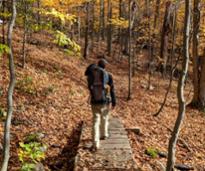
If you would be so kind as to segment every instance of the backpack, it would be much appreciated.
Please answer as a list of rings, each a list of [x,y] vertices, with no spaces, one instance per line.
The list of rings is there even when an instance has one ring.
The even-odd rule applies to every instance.
[[[88,75],[88,78],[89,82],[88,82],[91,95],[93,101],[96,102],[106,102],[107,98],[106,97],[106,85],[107,85],[109,80],[109,76],[107,72],[103,69],[98,66],[96,66],[92,68],[90,75]]]

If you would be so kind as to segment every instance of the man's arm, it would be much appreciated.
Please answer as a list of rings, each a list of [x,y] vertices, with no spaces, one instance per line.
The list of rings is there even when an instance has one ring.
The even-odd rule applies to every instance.
[[[110,87],[110,91],[112,106],[115,107],[116,105],[116,98],[115,93],[113,80],[112,75],[109,74],[109,80],[108,84]]]
[[[90,64],[86,69],[85,73],[84,74],[85,76],[89,76],[91,73],[93,68],[96,67],[96,64]]]

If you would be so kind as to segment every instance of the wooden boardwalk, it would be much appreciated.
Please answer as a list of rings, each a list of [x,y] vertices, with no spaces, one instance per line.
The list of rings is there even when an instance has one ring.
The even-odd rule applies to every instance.
[[[111,118],[110,120],[109,133],[110,137],[108,139],[100,141],[100,149],[95,152],[92,152],[91,149],[92,144],[91,137],[91,125],[86,125],[84,124],[82,131],[81,138],[77,155],[75,161],[75,166],[74,171],[108,171],[106,170],[113,171],[137,171],[137,168],[134,161],[130,144],[124,127],[118,118]]]

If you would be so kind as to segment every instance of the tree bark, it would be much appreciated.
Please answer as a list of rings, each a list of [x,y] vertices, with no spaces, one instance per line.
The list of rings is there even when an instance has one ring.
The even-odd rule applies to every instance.
[[[199,44],[198,38],[199,36],[200,18],[200,12],[199,8],[200,0],[194,0],[194,7],[193,12],[194,10],[193,17],[193,46],[192,50],[193,58],[193,79],[194,91],[194,95],[192,101],[192,105],[196,107],[198,106],[199,102],[199,86],[200,82],[199,73],[200,73],[199,68],[200,68],[199,63],[198,44]]]
[[[5,41],[5,18],[3,15],[2,20],[2,44],[3,44],[7,43]],[[2,0],[2,12],[4,15],[5,11],[5,0]]]
[[[129,74],[128,91],[128,98],[126,99],[130,100],[131,99],[132,89],[132,77],[133,71],[132,73],[133,69],[133,56],[132,39],[133,35],[132,32],[134,24],[136,13],[137,8],[136,1],[134,0],[129,0],[129,26],[127,30],[128,34],[128,46],[129,62]]]
[[[22,53],[23,59],[22,63],[22,67],[25,68],[26,60],[26,50],[27,36],[27,12],[28,6],[26,1],[24,0],[23,0],[24,10],[24,17],[23,22],[24,26],[23,39]]]
[[[123,6],[122,8],[122,0],[119,0],[119,18],[123,17],[122,10]]]
[[[13,55],[12,44],[12,36],[13,28],[15,23],[16,15],[16,0],[12,0],[12,16],[9,24],[8,31],[8,47],[10,48],[9,61],[10,80],[9,87],[8,86],[7,104],[7,114],[5,126],[4,131],[4,137],[3,156],[3,160],[2,164],[1,171],[7,171],[9,158],[10,148],[10,132],[11,120],[13,112],[13,93],[15,85],[15,72]]]
[[[78,37],[78,41],[80,41],[81,37],[81,16],[79,15],[78,14],[77,23]],[[78,7],[77,10],[79,14],[81,10],[81,7]]]
[[[199,93],[200,91],[199,96],[199,106],[201,110],[205,111],[205,49],[204,52],[203,57],[200,58],[201,70],[200,74],[200,78]]]
[[[151,51],[151,58],[153,61],[155,54],[155,45],[154,40],[156,37],[155,30],[157,26],[158,23],[157,22],[159,17],[159,13],[160,5],[161,0],[156,0],[155,14],[154,19],[154,30],[153,37],[151,41],[152,46]],[[151,74],[153,73],[150,73],[149,79],[151,79]],[[152,70],[152,68],[150,69]],[[152,72],[154,71],[150,71]],[[149,88],[149,85],[148,86]]]
[[[166,3],[166,7],[164,19],[162,30],[161,39],[161,45],[160,52],[160,56],[163,61],[163,75],[164,77],[166,73],[166,69],[168,57],[168,46],[169,34],[171,30],[170,16],[171,10],[171,5],[172,7],[171,1],[167,1]]]
[[[126,99],[130,100],[131,99],[132,87],[132,52],[131,54],[132,46],[131,40],[132,36],[132,31],[131,24],[132,20],[131,22],[132,18],[132,12],[131,8],[132,4],[132,0],[129,0],[129,23],[128,32],[129,44],[128,48],[129,46],[129,77],[128,81],[129,79],[128,86],[128,98]]]
[[[39,10],[37,13],[37,21],[39,28],[41,23],[41,18]],[[37,0],[37,8],[40,9],[41,5],[41,0]]]
[[[85,34],[84,53],[83,57],[86,59],[88,55],[89,47],[89,8],[90,4],[88,1],[86,4],[86,23]]]
[[[185,3],[185,19],[184,24],[185,22],[184,31],[184,38],[183,43],[184,41],[184,48],[183,46],[184,51],[183,58],[182,70],[178,84],[177,94],[179,106],[178,111],[178,115],[169,143],[168,153],[168,157],[166,171],[170,171],[174,170],[175,161],[176,143],[178,138],[181,125],[183,121],[185,115],[186,105],[184,95],[184,89],[186,76],[188,71],[189,59],[189,44],[190,26],[190,22],[191,6],[191,2],[190,0],[186,0]]]
[[[105,0],[100,0],[100,21],[99,19],[100,22],[99,28],[100,27],[99,35],[100,33],[99,38],[100,38],[99,41],[100,39],[104,40],[105,38],[104,30],[105,26],[105,17],[103,16],[105,16],[104,1]]]
[[[95,0],[93,0],[89,3],[91,3],[91,12],[92,16],[89,18],[91,18],[90,29],[91,33],[90,31],[91,43],[90,49],[93,53],[94,45],[94,41],[95,31],[94,27],[95,19]]]
[[[149,44],[148,53],[149,57],[148,55],[149,59],[149,67],[148,71],[149,69],[148,73],[149,71],[148,82],[148,87],[147,87],[149,91],[151,88],[151,80],[152,72],[153,72],[152,70],[153,66],[152,68],[153,62],[152,47],[152,43],[153,41],[151,35],[152,37],[151,32],[151,23],[150,8],[150,0],[146,0],[147,10],[148,23],[149,35],[148,33],[149,37]]]
[[[119,50],[119,61],[120,61],[122,57],[123,43],[123,33],[122,35],[123,31],[122,28],[119,28],[118,31],[118,37],[120,49]],[[120,20],[123,16],[123,1],[121,0],[119,0],[119,18]]]
[[[2,5],[3,0],[0,0],[0,7],[1,9]]]
[[[110,19],[112,19],[112,4],[111,0],[108,0],[108,22],[107,20],[108,26],[107,41],[107,48],[108,54],[110,57],[112,50],[112,25],[110,23]]]
[[[154,30],[156,28],[158,19],[159,17],[159,12],[161,0],[156,0],[156,6],[155,10],[154,23]]]
[[[153,25],[154,29],[154,30],[152,42],[151,57],[153,60],[155,53],[155,47],[154,40],[156,37],[155,30],[157,26],[158,23],[157,22],[159,17],[159,13],[160,5],[161,0],[156,0],[155,14],[154,19],[154,27]]]

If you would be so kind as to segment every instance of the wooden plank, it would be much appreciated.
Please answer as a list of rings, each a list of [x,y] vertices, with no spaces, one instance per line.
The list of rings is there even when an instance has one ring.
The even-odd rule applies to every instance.
[[[121,171],[119,170],[126,171],[137,170],[135,162],[133,158],[131,147],[128,140],[127,133],[124,128],[120,120],[116,118],[112,118],[110,121],[109,132],[109,138],[105,140],[101,140],[100,143],[100,147],[96,152],[92,152],[91,149],[92,145],[91,134],[92,126],[90,125],[84,125],[81,136],[78,153],[75,160],[75,167],[74,171],[98,171],[96,170],[104,171],[108,170],[109,171]]]
[[[126,139],[124,139],[120,138],[122,139],[118,138],[120,139],[115,138],[117,139],[113,139],[103,140],[100,142],[103,144],[129,144],[129,141]]]
[[[119,139],[119,138],[123,139],[127,139],[127,135],[115,134],[111,134],[109,138],[112,139]]]
[[[128,144],[122,144],[116,143],[118,144],[108,143],[104,143],[102,142],[100,146],[100,149],[131,149],[130,145]]]

